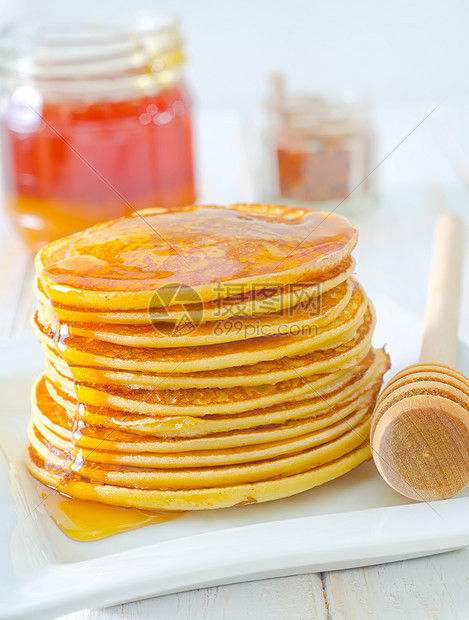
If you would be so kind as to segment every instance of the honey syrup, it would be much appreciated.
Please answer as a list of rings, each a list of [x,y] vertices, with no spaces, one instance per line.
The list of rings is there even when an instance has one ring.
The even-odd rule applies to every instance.
[[[76,499],[68,496],[35,481],[42,504],[52,519],[64,534],[75,541],[86,542],[99,540],[110,536],[139,528],[147,525],[169,521],[182,516],[182,512],[149,511],[145,510],[108,505],[100,502]]]
[[[60,486],[60,490],[48,487],[35,479],[35,485],[46,511],[62,532],[72,539],[81,542],[95,541],[148,525],[170,521],[182,516],[183,512],[179,511],[152,511],[111,505],[96,501],[78,499],[67,495],[67,485],[80,477],[80,470],[86,465],[86,459],[81,448],[80,441],[86,431],[87,424],[81,419],[80,412],[81,403],[77,401],[76,412],[70,428],[74,442],[73,450],[66,455],[71,461],[70,472],[64,472]],[[68,333],[67,326],[55,319],[53,327],[53,340],[62,354],[67,348],[67,341]],[[102,430],[102,441],[110,434],[121,434],[117,425],[110,429]],[[76,394],[78,385],[74,381]]]
[[[356,242],[358,232],[343,218],[338,215],[268,206],[236,205],[231,208],[201,207],[187,207],[173,212],[151,209],[89,229],[86,234],[76,235],[51,245],[38,255],[36,264],[42,288],[51,301],[79,307],[106,310],[121,310],[166,305],[154,296],[155,289],[165,287],[183,287],[178,296],[179,302],[209,301],[245,291],[228,289],[225,284],[260,281],[271,286],[296,282],[309,276],[316,277],[337,267],[349,254]],[[222,282],[225,289],[217,287]]]

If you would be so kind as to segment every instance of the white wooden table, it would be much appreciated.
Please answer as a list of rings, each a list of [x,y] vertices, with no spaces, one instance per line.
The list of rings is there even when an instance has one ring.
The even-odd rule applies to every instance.
[[[375,618],[436,619],[469,618],[469,549],[419,559],[356,569],[272,579],[204,589],[140,601],[102,610],[87,610],[66,616],[68,620],[131,618],[151,618],[167,620],[234,620],[357,619]],[[355,218],[362,234],[356,253],[360,280],[370,289],[386,292],[390,297],[405,301],[409,308],[421,313],[424,307],[432,225],[437,215],[447,206],[459,212],[469,223],[469,191],[449,163],[448,155],[462,171],[469,170],[461,146],[469,151],[469,125],[457,108],[443,106],[420,127],[383,163],[378,172],[381,198],[379,206]],[[199,202],[226,202],[259,200],[256,159],[248,155],[259,151],[248,125],[232,112],[211,111],[200,115],[198,127]],[[31,291],[33,272],[32,260],[3,221],[0,228],[0,338],[15,338],[30,333],[29,317],[35,304]],[[379,160],[391,151],[422,119],[431,107],[422,105],[411,108],[384,108],[379,111],[377,126],[380,139]],[[469,282],[466,256],[461,336],[469,342]]]

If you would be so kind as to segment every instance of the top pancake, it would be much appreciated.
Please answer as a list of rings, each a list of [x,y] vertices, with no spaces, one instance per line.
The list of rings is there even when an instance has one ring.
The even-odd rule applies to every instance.
[[[233,294],[232,288],[262,284],[275,286],[317,277],[334,269],[349,256],[357,241],[357,230],[341,215],[270,205],[232,205],[228,207],[192,206],[169,212],[163,209],[148,209],[117,220],[100,224],[50,244],[41,250],[36,257],[37,272],[46,295],[54,302],[82,308],[113,310],[130,310],[184,303],[198,303],[223,298]]]

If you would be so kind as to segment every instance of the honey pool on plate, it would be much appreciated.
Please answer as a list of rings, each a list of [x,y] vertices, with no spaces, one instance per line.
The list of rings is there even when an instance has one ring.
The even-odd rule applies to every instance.
[[[370,416],[389,360],[384,350],[371,347],[374,322],[373,306],[353,274],[354,262],[351,256],[358,232],[341,216],[271,205],[233,205],[229,207],[188,207],[169,212],[157,208],[97,226],[48,245],[36,257],[38,279],[36,290],[41,303],[33,322],[46,356],[46,369],[34,385],[26,462],[33,476],[54,491],[47,508],[65,533],[82,541],[104,536],[102,527],[88,529],[88,509],[97,503],[105,521],[116,523],[106,534],[177,516],[183,511],[213,509],[273,500],[305,491],[348,472],[370,456],[369,439]]]
[[[46,486],[41,483],[36,484],[41,501],[49,515],[57,525],[68,537],[81,542],[94,541],[151,524],[169,521],[182,516],[182,512],[158,511],[149,511],[133,508],[114,506],[99,502],[75,499]]]

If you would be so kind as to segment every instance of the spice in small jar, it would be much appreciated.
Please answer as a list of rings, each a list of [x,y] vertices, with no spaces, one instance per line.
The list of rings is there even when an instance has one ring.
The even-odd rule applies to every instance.
[[[367,205],[372,194],[372,179],[366,176],[371,172],[373,161],[373,135],[370,124],[367,105],[363,101],[344,98],[328,98],[310,95],[290,95],[286,93],[282,76],[274,76],[272,94],[268,104],[270,120],[268,141],[269,177],[266,192],[271,199],[301,206],[330,210],[338,207],[340,211],[356,210]]]
[[[1,101],[0,120],[7,211],[16,227],[33,251],[56,238],[85,228],[97,222],[121,216],[146,207],[174,207],[192,203],[195,199],[192,151],[191,100],[182,79],[184,60],[179,23],[174,19],[153,14],[133,15],[109,16],[104,21],[31,23],[24,21],[4,27],[1,33],[0,54]]]

